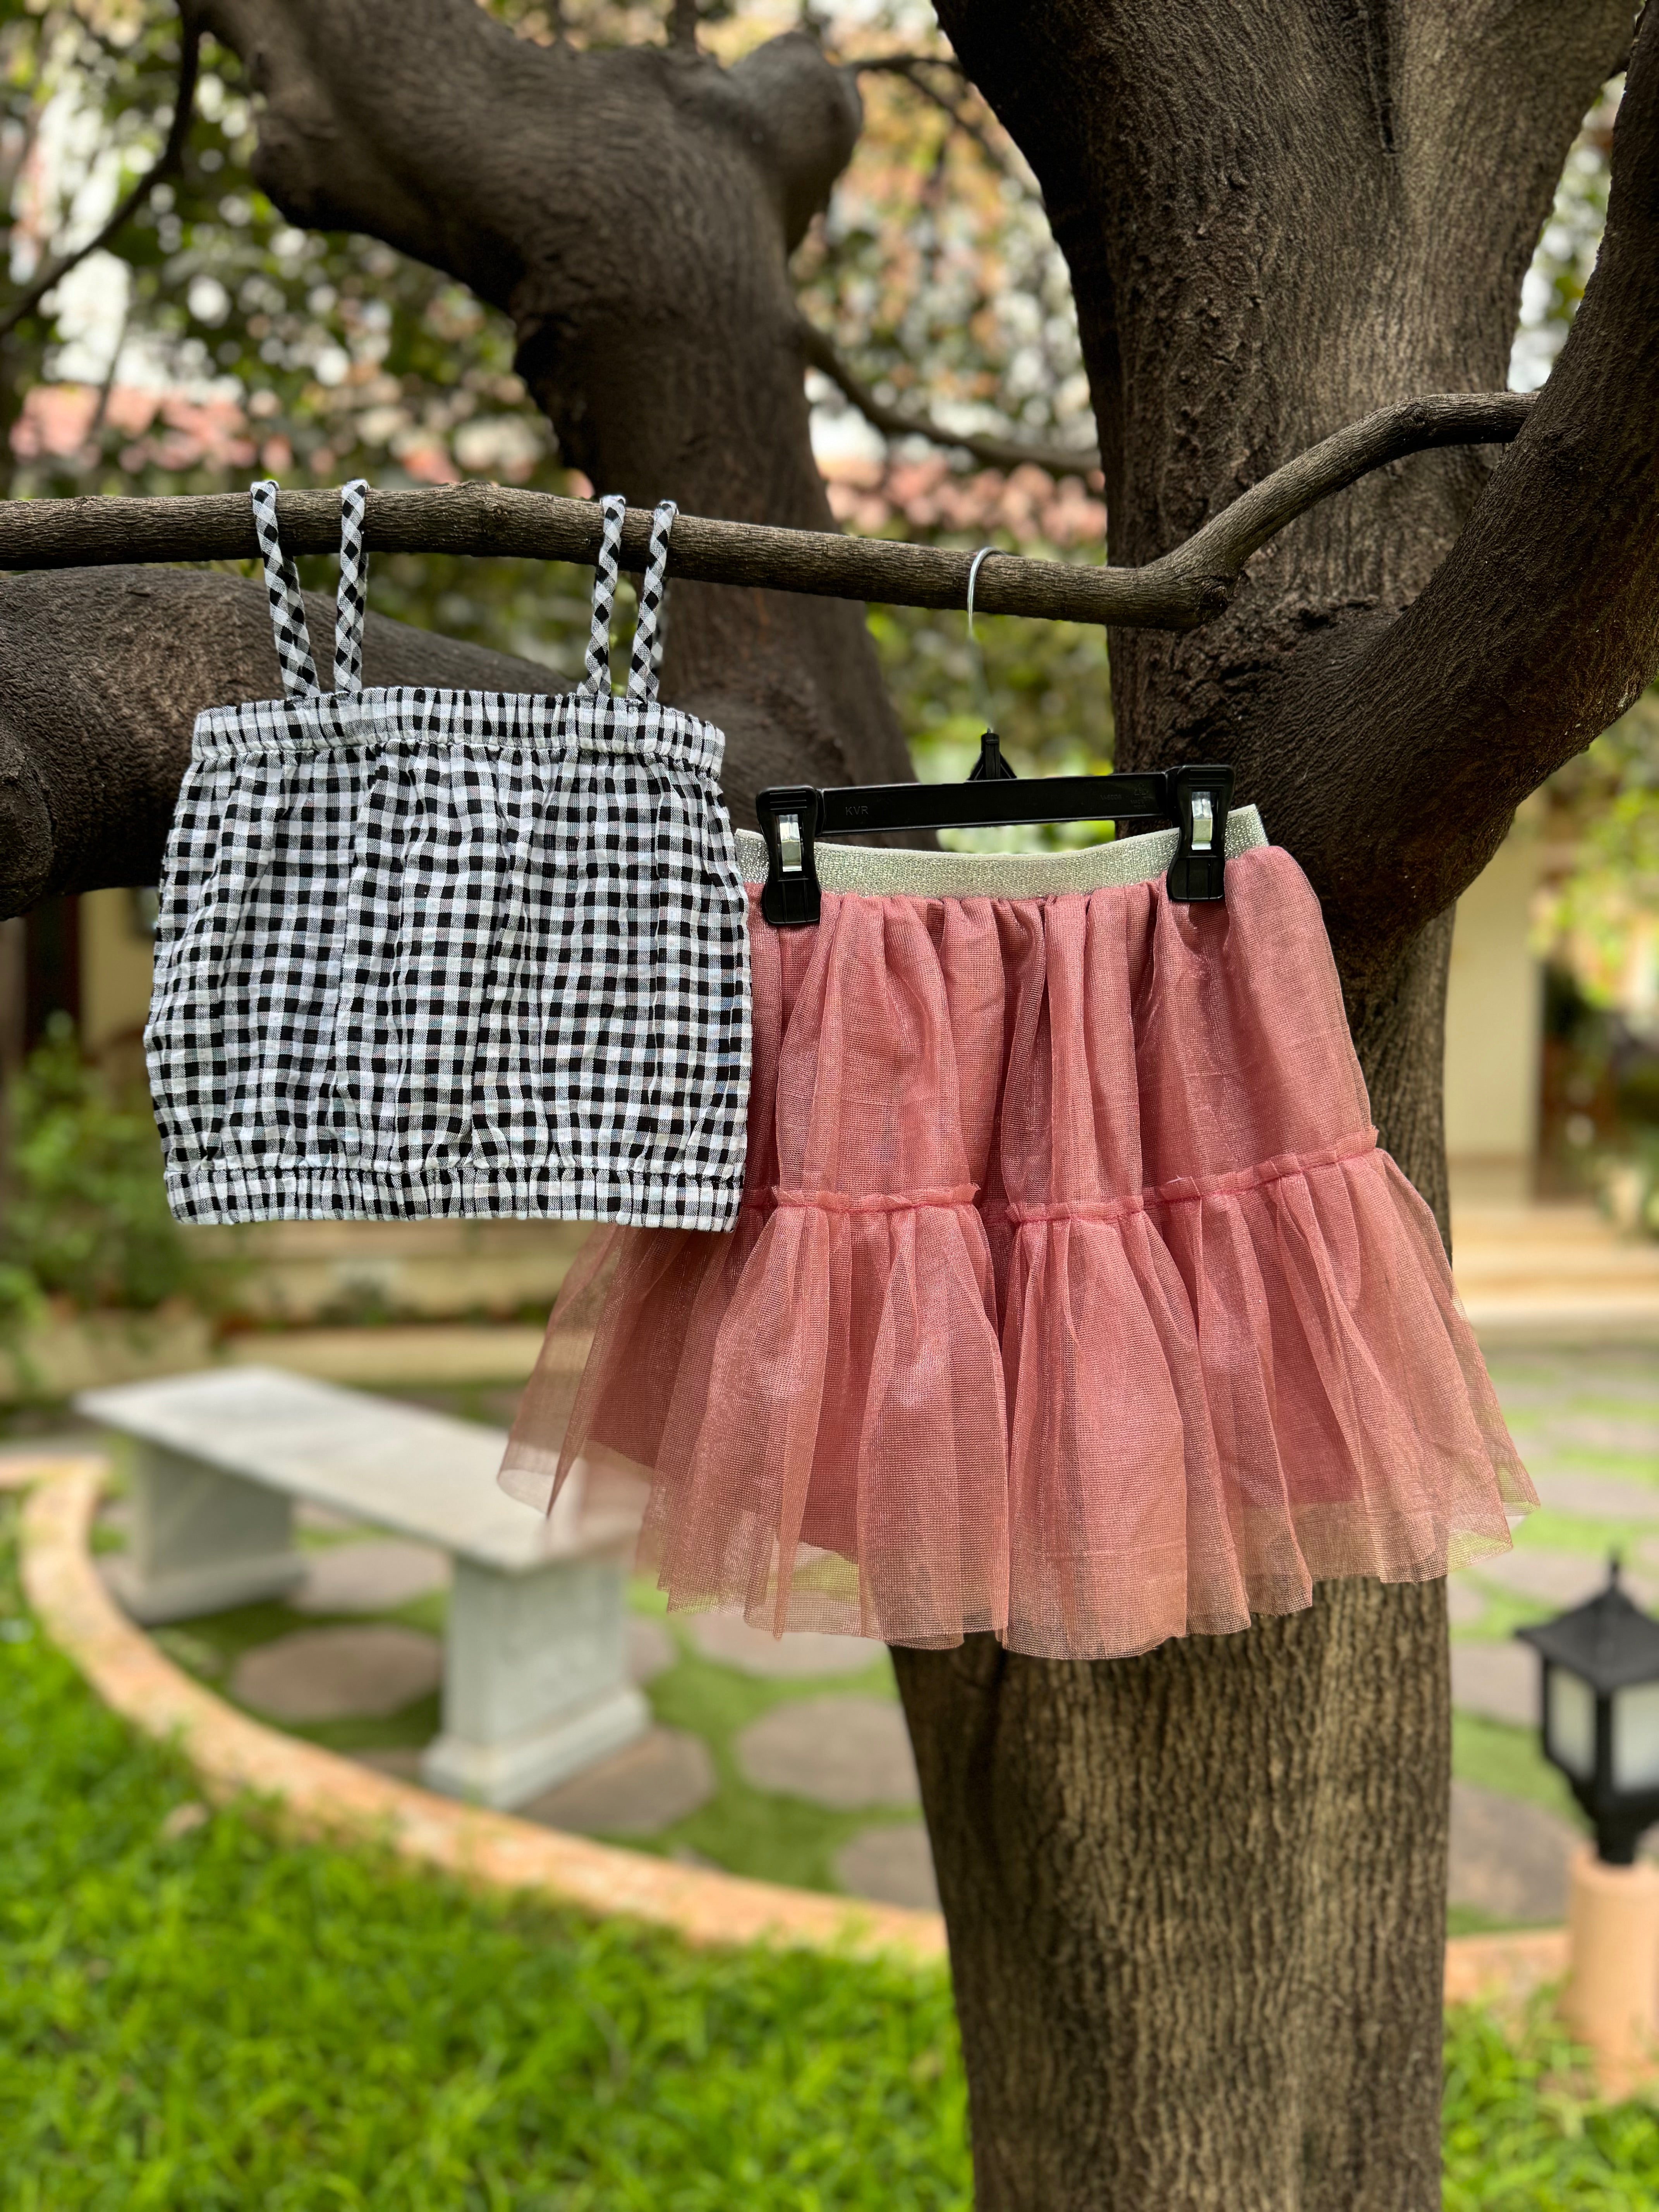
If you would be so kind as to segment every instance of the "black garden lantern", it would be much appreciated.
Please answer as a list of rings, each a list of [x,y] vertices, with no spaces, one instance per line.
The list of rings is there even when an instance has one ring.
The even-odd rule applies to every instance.
[[[1598,1856],[1606,1864],[1632,1865],[1642,1832],[1659,1820],[1659,1624],[1633,1603],[1620,1586],[1617,1556],[1610,1563],[1608,1583],[1596,1597],[1551,1621],[1516,1632],[1542,1656],[1540,1722],[1545,1754],[1565,1775],[1595,1831]]]

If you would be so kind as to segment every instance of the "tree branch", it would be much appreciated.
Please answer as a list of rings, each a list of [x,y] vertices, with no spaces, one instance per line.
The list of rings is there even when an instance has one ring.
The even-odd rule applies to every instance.
[[[941,68],[966,81],[966,74],[960,62],[954,56],[914,53],[898,53],[858,59],[844,64],[856,73],[891,73],[910,77],[921,68]]]
[[[884,403],[848,364],[832,338],[803,316],[800,325],[802,350],[808,362],[825,375],[874,428],[888,438],[920,437],[940,447],[960,449],[988,466],[1004,470],[1034,465],[1057,477],[1087,475],[1098,471],[1100,455],[1096,448],[1071,449],[1025,444],[985,434],[953,432],[927,417]]]
[[[527,42],[471,0],[191,0],[207,26],[241,56],[261,100],[255,179],[295,223],[364,231],[452,273],[512,319],[517,368],[575,469],[640,504],[670,496],[689,514],[726,515],[828,533],[835,526],[813,452],[787,259],[852,155],[861,120],[855,82],[800,33],[769,40],[733,65],[659,45],[594,51]],[[809,771],[817,781],[896,780],[909,759],[867,630],[856,608],[822,599],[763,599],[689,585],[677,593],[664,686],[726,732],[728,787],[741,813],[745,793]]]
[[[999,174],[1007,178],[1014,173],[1003,152],[978,125],[965,116],[958,106],[934,88],[920,72],[927,68],[945,68],[965,83],[965,72],[953,58],[908,55],[891,55],[849,62],[844,65],[852,75],[889,74],[901,77],[917,94],[948,118],[953,127],[972,140]]]
[[[167,140],[156,160],[118,205],[95,234],[79,248],[52,258],[9,306],[0,313],[0,339],[3,338],[39,305],[42,299],[76,266],[110,241],[147,201],[157,185],[175,173],[180,167],[191,125],[201,41],[200,27],[186,21],[181,27],[181,48],[177,94]]]
[[[695,53],[697,48],[697,31],[699,15],[699,0],[672,0],[669,33],[669,46]]]
[[[226,575],[113,568],[86,574],[6,579],[0,592],[0,917],[22,913],[49,894],[155,881],[198,710],[204,707],[270,696],[281,688],[264,587]],[[368,682],[512,690],[561,689],[556,677],[539,665],[426,633],[371,614],[365,632],[365,671]],[[320,595],[306,595],[313,636],[331,635],[332,604]]]
[[[1316,744],[1356,766],[1340,801],[1316,811],[1297,851],[1320,889],[1334,928],[1362,937],[1418,927],[1457,896],[1503,838],[1516,804],[1619,717],[1659,670],[1659,547],[1654,488],[1659,468],[1659,9],[1648,8],[1638,27],[1615,132],[1607,225],[1596,267],[1566,343],[1518,436],[1445,558],[1412,604],[1386,626],[1313,670],[1285,701],[1275,741],[1287,758]],[[1351,859],[1357,807],[1366,824],[1370,858],[1362,870]]]
[[[1368,472],[1417,450],[1515,438],[1534,403],[1526,394],[1438,395],[1401,404],[1334,434],[1244,494],[1180,548],[1138,570],[1004,556],[982,568],[975,603],[983,611],[1171,630],[1194,629],[1223,610],[1249,559],[1296,517]],[[689,580],[856,600],[951,609],[964,608],[971,554],[902,542],[678,516],[671,543],[671,575]],[[0,502],[0,569],[62,568],[120,562],[254,558],[258,550],[246,497],[230,494],[153,499],[107,497]],[[477,483],[419,490],[370,491],[366,514],[367,544],[374,550],[507,556],[592,562],[600,544],[601,518],[594,503]],[[283,544],[294,553],[330,553],[339,543],[338,494],[323,489],[279,495]],[[629,569],[643,569],[651,520],[644,509],[629,509],[620,558]]]

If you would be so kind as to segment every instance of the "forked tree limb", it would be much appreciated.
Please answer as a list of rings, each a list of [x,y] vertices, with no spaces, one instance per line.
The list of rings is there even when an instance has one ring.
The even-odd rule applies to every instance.
[[[682,45],[580,51],[522,40],[473,0],[187,0],[206,27],[240,54],[260,102],[255,179],[296,225],[362,231],[449,272],[512,320],[517,369],[555,430],[566,463],[641,507],[671,496],[683,511],[830,533],[835,522],[813,455],[788,258],[851,155],[861,121],[855,80],[800,33],[769,40],[730,67]],[[827,599],[702,588],[678,588],[662,678],[668,693],[726,731],[733,793],[809,771],[817,781],[893,780],[908,770],[903,737],[870,638],[855,607]]]
[[[1306,845],[1304,864],[1324,884],[1333,929],[1371,937],[1445,908],[1501,841],[1516,805],[1628,708],[1659,669],[1659,11],[1648,8],[1636,35],[1615,131],[1607,221],[1597,264],[1566,341],[1520,433],[1456,541],[1417,598],[1355,653],[1339,655],[1282,704],[1279,739],[1290,751],[1337,744],[1357,771]],[[1363,874],[1336,864],[1357,805],[1370,824],[1376,865]]]
[[[995,146],[985,131],[962,112],[960,108],[928,82],[922,71],[933,68],[945,69],[965,82],[965,74],[954,57],[927,57],[910,55],[890,55],[852,61],[843,64],[852,75],[889,74],[901,77],[914,92],[948,118],[953,129],[961,132],[976,144],[997,173],[1008,178],[1012,173],[1006,155]]]
[[[0,592],[0,917],[22,913],[51,894],[155,881],[198,708],[275,695],[282,688],[264,588],[222,574],[112,568],[5,579]],[[530,662],[433,635],[370,614],[365,636],[367,681],[512,690],[557,689],[552,672]],[[311,634],[321,641],[331,635],[332,607],[325,598],[306,595]]]
[[[1316,428],[1401,391],[1500,380],[1512,337],[1516,296],[1574,130],[1632,44],[1629,1],[1430,0],[1403,12],[1366,0],[1339,15],[1310,3],[1275,10],[1273,59],[1221,0],[1173,8],[1010,10],[990,0],[939,0],[940,25],[1035,171],[1074,280],[1115,554],[1142,562],[1181,538],[1186,562],[1249,523],[1250,492],[1222,503],[1255,471],[1271,485]],[[1326,501],[1255,562],[1222,617],[1189,640],[1120,626],[1111,647],[1119,763],[1127,768],[1225,754],[1322,897],[1357,1030],[1394,1006],[1405,949],[1476,877],[1504,836],[1517,801],[1611,721],[1659,664],[1653,489],[1659,456],[1659,356],[1652,344],[1659,261],[1659,142],[1646,115],[1643,53],[1659,36],[1646,11],[1613,152],[1615,210],[1600,270],[1528,428],[1495,467],[1474,453],[1364,482],[1344,501]],[[1177,83],[1170,70],[1176,21],[1189,33]],[[1425,237],[1410,210],[1444,210]]]
[[[1514,439],[1534,403],[1524,394],[1437,395],[1402,403],[1333,434],[1255,486],[1178,549],[1137,570],[1003,556],[981,568],[975,604],[985,612],[1180,630],[1194,629],[1222,610],[1250,557],[1285,526],[1367,472],[1426,447]],[[684,514],[673,525],[669,574],[688,580],[865,601],[951,609],[964,607],[972,554],[897,541],[787,530]],[[0,570],[256,557],[251,510],[243,494],[161,498],[94,498],[0,503]],[[599,548],[602,520],[594,503],[493,485],[471,483],[427,489],[369,492],[365,527],[371,550],[526,556],[592,562]],[[294,553],[328,553],[338,547],[338,495],[323,489],[278,495],[283,544]],[[630,508],[620,551],[624,568],[643,568],[650,514]]]

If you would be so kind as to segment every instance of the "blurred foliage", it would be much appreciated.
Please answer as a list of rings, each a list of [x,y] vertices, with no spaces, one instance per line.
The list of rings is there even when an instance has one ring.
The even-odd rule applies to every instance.
[[[1534,945],[1548,964],[1541,1140],[1547,1170],[1565,1188],[1589,1188],[1622,1230],[1659,1237],[1659,690],[1650,690],[1615,724],[1555,776],[1531,805],[1542,826],[1547,870],[1534,911]]]
[[[53,1299],[82,1312],[110,1309],[150,1310],[179,1297],[207,1308],[217,1304],[229,1278],[224,1262],[204,1262],[187,1245],[169,1212],[161,1180],[159,1141],[146,1097],[123,1099],[82,1056],[69,1017],[58,1013],[48,1023],[48,1036],[8,1090],[3,1218],[0,1220],[0,1328],[9,1333],[42,1316]]]
[[[1659,1237],[1659,1037],[1638,1027],[1616,1008],[1593,1003],[1570,968],[1555,961],[1545,969],[1540,1140],[1540,1188],[1545,1195],[1593,1196],[1625,1232]]]
[[[581,493],[514,370],[511,328],[458,283],[362,236],[295,229],[250,182],[255,121],[240,63],[208,40],[184,170],[0,345],[0,429],[18,431],[15,457],[0,438],[0,488],[24,494],[228,489],[263,469],[298,487],[363,475],[385,486],[476,476]],[[956,68],[931,9],[915,0],[800,6],[798,0],[704,0],[700,42],[725,63],[803,24],[859,73],[866,125],[852,163],[796,257],[801,304],[885,400],[922,406],[952,426],[1086,447],[1094,434],[1069,283],[1029,169],[984,102]],[[163,143],[174,94],[180,40],[174,10],[141,0],[13,0],[0,10],[0,180],[10,220],[10,276],[21,284],[44,254],[86,238]],[[1589,990],[1626,955],[1622,902],[1645,902],[1652,736],[1620,727],[1551,788],[1559,821],[1584,829],[1585,869],[1540,927],[1584,970]],[[370,599],[379,611],[529,657],[574,678],[585,634],[587,573],[533,563],[401,556],[374,562]],[[1109,764],[1112,729],[1104,636],[1085,629],[1006,619],[983,626],[995,718],[1022,774]],[[1583,294],[1603,222],[1616,82],[1597,104],[1571,154],[1523,293],[1513,380],[1540,382]],[[921,774],[952,776],[971,760],[985,708],[957,618],[877,607],[870,623]],[[662,41],[669,0],[486,0],[518,36],[596,49]],[[830,449],[884,450],[822,380],[813,383]],[[993,523],[974,532],[921,519],[898,503],[884,527],[949,544],[1015,543]],[[1076,551],[1041,543],[1040,523],[1018,537],[1021,551]],[[329,564],[317,561],[305,580],[325,587]]]
[[[1068,272],[1050,231],[1033,175],[988,106],[950,61],[950,50],[927,10],[923,23],[903,26],[903,55],[919,57],[902,72],[867,68],[859,75],[866,121],[858,154],[796,260],[803,307],[886,403],[923,407],[944,426],[1085,449],[1097,442]],[[882,56],[912,10],[890,9],[831,41],[844,58]],[[847,404],[824,387],[821,404],[840,411]]]
[[[978,760],[980,735],[989,726],[999,731],[1005,756],[1021,776],[1109,773],[1114,752],[1105,633],[1091,626],[1006,617],[978,622],[979,647],[969,641],[963,618],[908,608],[872,607],[867,619],[922,781],[960,781]],[[1110,834],[1107,824],[1079,823],[1011,829],[943,832],[940,842],[957,849],[1061,849],[1098,842]]]
[[[1617,1012],[1659,1045],[1659,691],[1650,690],[1614,725],[1550,781],[1540,804],[1550,841],[1566,858],[1541,895],[1534,916],[1540,951],[1572,973],[1589,1005]]]
[[[1604,1209],[1620,1228],[1629,1233],[1659,1240],[1659,1127],[1639,1121],[1632,1126],[1618,1150],[1601,1157],[1596,1164],[1595,1183]]]
[[[1659,1045],[1659,691],[1650,690],[1607,732],[1550,780],[1533,807],[1543,825],[1548,866],[1534,915],[1534,946],[1584,1001],[1565,1080],[1586,1094],[1567,1118],[1576,1125],[1582,1166],[1604,1185],[1628,1193],[1651,1180],[1639,1131],[1659,1119],[1643,1087],[1659,1080],[1633,1073]],[[1510,381],[1522,390],[1541,386],[1566,337],[1595,265],[1606,218],[1612,143],[1623,80],[1614,79],[1592,109],[1570,155],[1524,285]],[[1646,1201],[1620,1200],[1613,1211],[1633,1220],[1650,1212]]]
[[[1544,383],[1571,325],[1595,264],[1606,220],[1612,138],[1624,80],[1617,77],[1609,83],[1588,116],[1569,156],[1523,286],[1509,380],[1514,389],[1532,390]]]
[[[296,488],[362,475],[383,486],[483,477],[556,491],[590,489],[561,465],[551,434],[514,372],[511,327],[460,285],[367,237],[295,229],[250,182],[255,120],[239,62],[207,40],[185,166],[111,244],[67,278],[0,349],[0,415],[21,450],[0,459],[14,495],[230,489],[261,470]],[[1030,179],[983,104],[947,69],[927,76],[962,115],[961,126],[903,76],[864,76],[870,123],[834,206],[801,249],[804,301],[892,393],[919,380],[988,427],[1091,435],[1065,275]],[[0,21],[0,182],[9,203],[12,282],[25,283],[40,258],[88,236],[162,143],[170,118],[180,46],[174,13],[126,0],[29,0]],[[370,602],[380,611],[580,673],[589,578],[586,572],[527,562],[396,556],[373,564]],[[597,47],[661,40],[668,8],[579,0],[562,9],[491,0],[491,11],[524,36]],[[946,51],[929,12],[901,1],[813,24],[836,54]],[[702,43],[726,61],[802,21],[797,6],[704,6]],[[935,671],[911,667],[891,635],[883,656],[901,690],[921,700]],[[31,389],[59,387],[47,437],[23,409]],[[1067,719],[1051,682],[1029,690],[1052,702],[1046,739]],[[325,588],[328,563],[305,561],[305,582]],[[896,255],[890,280],[876,281],[884,254]]]
[[[478,477],[555,491],[588,489],[559,465],[550,433],[513,370],[511,328],[464,287],[362,235],[297,230],[248,179],[255,123],[238,60],[206,40],[183,176],[161,186],[114,241],[69,276],[0,348],[0,412],[14,431],[11,495],[227,490],[266,471],[292,488],[336,483],[359,474],[384,487]],[[0,177],[9,191],[13,283],[27,281],[40,257],[93,233],[114,198],[152,160],[171,120],[179,37],[173,12],[46,5],[14,14],[0,30]],[[370,600],[380,612],[540,659],[572,678],[580,673],[588,583],[586,572],[524,562],[398,557],[375,561]],[[54,411],[25,415],[28,392],[57,385]],[[307,586],[327,587],[329,562],[301,562]]]
[[[1637,2098],[1617,2103],[1598,2095],[1588,2052],[1574,2045],[1557,2018],[1540,2002],[1522,2022],[1504,2028],[1488,2012],[1460,2007],[1448,2014],[1444,2049],[1443,2203],[1445,2212],[1647,2212],[1659,2199],[1659,2109]]]

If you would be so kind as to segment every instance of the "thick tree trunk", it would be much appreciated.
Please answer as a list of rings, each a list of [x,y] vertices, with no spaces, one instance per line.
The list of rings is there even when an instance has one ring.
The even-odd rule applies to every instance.
[[[684,47],[585,53],[517,40],[469,0],[194,0],[198,19],[240,52],[266,102],[256,169],[259,180],[295,222],[364,229],[458,276],[514,319],[520,368],[573,466],[639,507],[671,496],[690,513],[813,529],[836,527],[812,456],[799,325],[787,260],[852,153],[860,116],[854,83],[799,33],[770,41],[730,71]],[[672,589],[663,680],[665,695],[712,720],[727,733],[727,792],[738,817],[752,822],[752,793],[771,781],[892,780],[909,775],[903,740],[855,606],[684,584]]]
[[[113,568],[70,574],[69,589],[51,572],[4,580],[0,594],[0,913],[16,915],[57,890],[155,880],[198,710],[213,705],[271,696],[281,686],[264,588],[223,575]],[[481,689],[549,690],[549,672],[534,663],[431,635],[371,614],[365,628],[365,677],[371,684],[420,684]],[[307,594],[310,633],[324,653],[333,634],[332,601]]]
[[[1039,1663],[987,1646],[897,1656],[951,1934],[971,2090],[981,2212],[1427,2212],[1438,2202],[1436,2115],[1449,1729],[1443,1591],[1341,1583],[1299,1616],[1109,1664]],[[1629,41],[1629,0],[941,0],[940,20],[1035,167],[1075,280],[1119,561],[1164,553],[1297,449],[1391,400],[1501,383],[1518,283],[1577,120]],[[1257,557],[1226,613],[1196,634],[1115,636],[1114,684],[1122,764],[1222,757],[1321,894],[1382,1139],[1446,1220],[1438,1066],[1450,904],[1497,846],[1517,799],[1607,724],[1658,660],[1659,27],[1640,36],[1618,137],[1607,248],[1566,352],[1507,459],[1433,453],[1393,465],[1305,515]],[[846,160],[856,120],[845,80],[801,39],[779,40],[729,73],[685,52],[580,56],[519,45],[465,0],[195,0],[199,18],[241,52],[264,99],[259,175],[294,219],[362,228],[459,275],[515,318],[525,371],[571,457],[603,486],[737,518],[820,526],[828,510],[811,465],[785,257]],[[677,597],[665,684],[729,730],[734,798],[776,776],[902,774],[899,737],[852,611],[698,586]],[[152,685],[119,726],[137,772],[89,734],[88,769],[120,804],[155,804],[179,712],[157,647]],[[62,734],[63,711],[7,675],[25,814],[30,731]],[[21,654],[49,611],[9,589]],[[129,611],[110,608],[122,655],[142,657]]]
[[[1310,1613],[1105,1665],[1038,1663],[987,1649],[896,1654],[947,1918],[969,2070],[981,2212],[1427,2212],[1438,2203],[1438,2059],[1450,1726],[1443,1585],[1322,1587]],[[1629,35],[1622,4],[1563,12],[1469,6],[1186,7],[1178,12],[1085,0],[1034,14],[983,0],[942,0],[940,20],[1036,167],[1074,276],[1104,459],[1115,559],[1152,558],[1298,447],[1413,389],[1489,388],[1502,380],[1521,276],[1573,131]],[[1489,857],[1507,822],[1503,755],[1486,760],[1491,803],[1448,805],[1419,775],[1415,825],[1389,819],[1394,752],[1354,703],[1355,676],[1448,559],[1487,483],[1487,465],[1470,453],[1419,457],[1366,479],[1297,522],[1259,557],[1226,614],[1195,635],[1115,634],[1111,660],[1121,763],[1223,756],[1322,892],[1381,1137],[1448,1225],[1440,1093],[1449,901]],[[1389,882],[1395,854],[1432,841],[1432,869]],[[1433,700],[1414,700],[1420,757],[1434,758]]]
[[[1449,1743],[1443,1585],[1322,1587],[1312,1610],[1225,1638],[1182,1638],[1138,1660],[1084,1666],[1018,1657],[977,1637],[957,1652],[895,1652],[936,1856],[969,2076],[977,2203],[982,2212],[1215,2209],[1215,2212],[1394,2212],[1438,2203],[1438,2049]]]
[[[1440,2053],[1450,1730],[1444,1587],[1347,1581],[1319,1587],[1312,1608],[1231,1636],[1176,1640],[1141,1658],[1089,1665],[1020,1658],[978,1637],[958,1651],[894,1650],[945,1915],[969,2075],[978,2212],[1429,2212],[1439,2203]],[[1360,1037],[1376,1118],[1443,1218],[1446,1192],[1439,1104],[1449,913],[1421,933]]]

